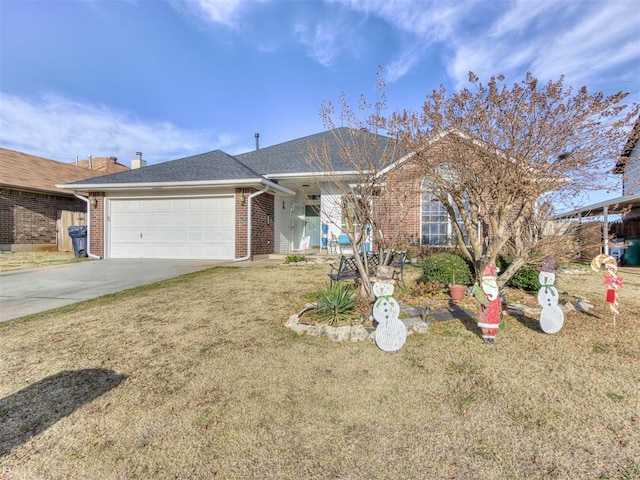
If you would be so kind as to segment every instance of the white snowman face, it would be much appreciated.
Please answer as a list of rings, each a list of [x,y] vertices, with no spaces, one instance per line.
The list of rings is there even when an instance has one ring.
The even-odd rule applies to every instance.
[[[373,292],[376,297],[391,295],[394,293],[394,285],[390,283],[376,282],[373,286]]]
[[[540,272],[539,275],[539,281],[540,285],[554,285],[555,281],[555,275],[554,273],[546,272]]]

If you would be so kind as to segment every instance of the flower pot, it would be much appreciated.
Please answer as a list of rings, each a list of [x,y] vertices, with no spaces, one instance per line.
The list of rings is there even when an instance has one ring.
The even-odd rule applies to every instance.
[[[465,296],[467,289],[466,285],[453,284],[449,286],[449,291],[451,299],[455,301],[461,299]]]

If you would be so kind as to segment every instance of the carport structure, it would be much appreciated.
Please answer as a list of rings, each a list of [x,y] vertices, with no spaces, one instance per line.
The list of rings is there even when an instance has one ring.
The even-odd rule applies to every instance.
[[[624,214],[627,219],[634,219],[640,216],[640,194],[618,197],[576,209],[556,216],[555,219],[560,220],[574,219],[578,221],[588,218],[602,218],[602,243],[601,252],[608,255],[612,253],[609,237],[610,221],[610,217]]]

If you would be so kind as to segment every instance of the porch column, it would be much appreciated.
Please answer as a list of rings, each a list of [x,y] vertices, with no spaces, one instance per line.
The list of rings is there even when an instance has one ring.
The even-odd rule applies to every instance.
[[[603,252],[605,255],[609,255],[609,251],[608,228],[608,205],[605,205],[603,209],[603,237],[604,241],[603,242]]]

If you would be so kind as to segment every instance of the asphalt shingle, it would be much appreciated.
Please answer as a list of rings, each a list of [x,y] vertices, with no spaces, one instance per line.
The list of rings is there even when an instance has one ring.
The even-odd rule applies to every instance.
[[[358,156],[367,155],[370,163],[363,163],[359,165],[375,165],[382,161],[385,167],[389,162],[389,155],[393,155],[393,161],[398,159],[404,154],[399,148],[392,148],[394,139],[364,131],[357,131],[346,128],[339,128],[238,155],[234,157],[219,150],[152,165],[130,171],[93,178],[76,184],[115,184],[138,183],[239,180],[246,179],[255,179],[265,176],[276,177],[280,175],[300,173],[310,173],[328,170],[327,166],[309,161],[309,154],[314,149],[327,152],[332,171],[351,171],[358,170]],[[356,160],[347,159],[348,154]]]
[[[138,183],[175,182],[234,180],[260,178],[259,174],[240,162],[235,158],[219,150],[156,164],[133,170],[99,177],[76,183],[81,184],[115,184]]]

